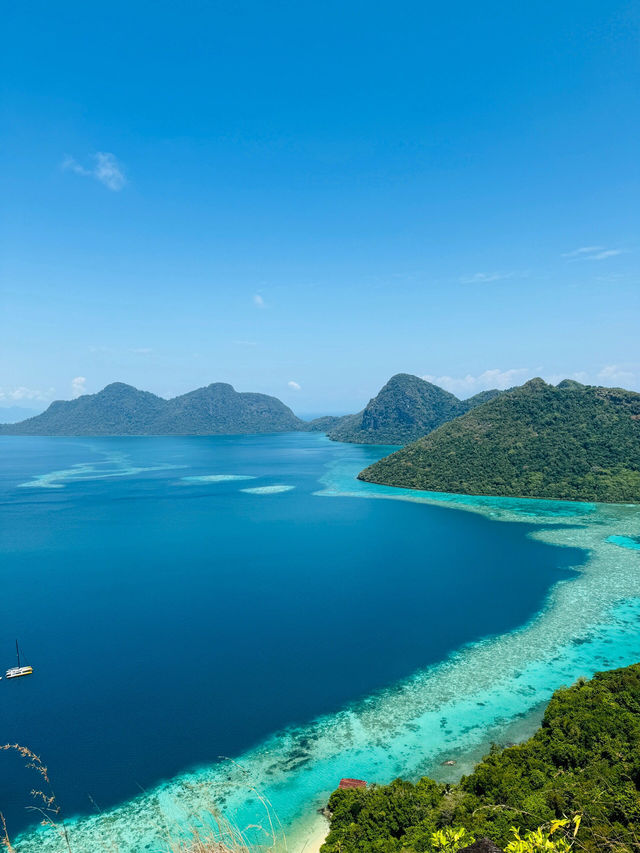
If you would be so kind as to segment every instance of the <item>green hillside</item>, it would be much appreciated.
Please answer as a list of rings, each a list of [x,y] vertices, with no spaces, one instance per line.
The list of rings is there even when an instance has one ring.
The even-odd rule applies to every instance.
[[[0,433],[14,435],[127,435],[144,433],[145,429],[152,424],[165,408],[166,401],[152,393],[141,391],[127,384],[116,382],[107,386],[97,394],[85,395],[69,401],[55,401],[41,414],[18,423],[0,426]]]
[[[416,853],[433,850],[432,833],[445,826],[464,827],[476,838],[488,837],[503,848],[512,837],[510,827],[520,827],[523,832],[564,817],[583,816],[574,849],[592,853],[603,851],[626,853],[640,849],[640,663],[630,667],[598,674],[593,679],[556,692],[547,708],[541,728],[525,743],[500,750],[496,748],[469,775],[455,785],[440,785],[426,777],[415,784],[399,780],[385,786],[335,791],[330,800],[331,830],[321,853]]]
[[[335,416],[329,415],[315,418],[311,421],[307,421],[303,428],[306,431],[328,433],[338,428],[341,424],[349,419],[356,417],[357,416],[351,415]]]
[[[162,434],[226,434],[283,432],[299,429],[302,423],[284,403],[274,397],[258,393],[236,392],[230,384],[215,383],[167,401],[164,412],[154,422],[153,429]]]
[[[230,384],[216,383],[169,400],[122,383],[112,383],[96,394],[85,395],[70,401],[53,402],[44,413],[19,423],[0,425],[0,434],[11,435],[196,435],[283,432],[300,429],[303,423],[277,398],[261,394],[236,392]]]
[[[418,377],[407,374],[397,374],[391,378],[381,390],[360,413],[342,418],[340,422],[328,430],[328,435],[332,440],[366,444],[406,444],[415,440],[499,393],[499,391],[488,391],[462,402],[454,395],[437,386]]]
[[[534,379],[479,406],[417,441],[365,469],[359,476],[361,480],[400,487],[453,493],[612,502],[640,501],[640,394],[624,390],[584,386],[569,381],[554,387],[539,379]]]

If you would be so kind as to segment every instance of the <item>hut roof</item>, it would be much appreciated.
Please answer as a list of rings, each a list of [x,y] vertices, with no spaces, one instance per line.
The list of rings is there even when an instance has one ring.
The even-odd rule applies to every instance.
[[[367,784],[366,781],[357,779],[349,778],[344,778],[340,780],[339,787],[341,789],[366,788]]]

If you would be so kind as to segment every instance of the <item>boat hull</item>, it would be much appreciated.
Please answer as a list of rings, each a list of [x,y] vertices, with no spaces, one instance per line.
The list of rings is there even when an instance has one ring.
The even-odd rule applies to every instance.
[[[30,666],[20,666],[11,668],[6,671],[6,679],[16,678],[32,674],[34,669]]]

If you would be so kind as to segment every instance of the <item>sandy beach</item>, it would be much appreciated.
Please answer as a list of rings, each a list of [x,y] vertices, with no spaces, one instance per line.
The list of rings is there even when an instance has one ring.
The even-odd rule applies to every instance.
[[[317,814],[311,822],[305,824],[304,828],[296,832],[290,840],[292,853],[319,853],[321,847],[324,842],[329,830],[329,824],[327,820],[324,816]]]

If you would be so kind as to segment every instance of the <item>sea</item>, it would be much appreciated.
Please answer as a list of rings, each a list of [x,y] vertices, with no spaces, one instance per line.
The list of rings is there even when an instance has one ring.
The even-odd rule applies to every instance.
[[[443,495],[360,483],[356,473],[395,448],[335,443],[318,433],[293,433],[264,436],[68,438],[0,437],[0,674],[16,662],[15,641],[34,675],[0,682],[0,744],[21,745],[39,758],[11,747],[0,752],[0,808],[17,853],[77,852],[165,853],[169,838],[186,839],[195,827],[212,828],[221,817],[258,846],[274,835],[291,851],[302,850],[331,792],[344,776],[383,784],[399,776],[414,779],[425,773],[451,782],[480,758],[491,742],[508,743],[532,734],[553,691],[595,671],[640,661],[640,507]],[[30,792],[45,789],[56,797],[45,812],[42,797]]]

